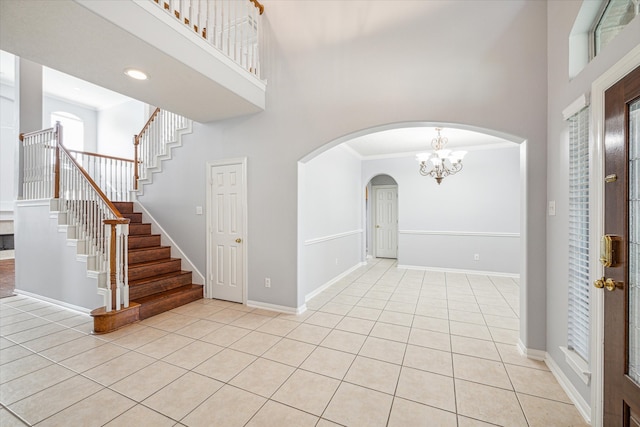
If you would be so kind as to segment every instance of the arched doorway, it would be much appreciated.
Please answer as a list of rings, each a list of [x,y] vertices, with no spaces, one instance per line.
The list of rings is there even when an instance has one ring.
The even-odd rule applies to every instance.
[[[413,122],[404,122],[384,125],[361,130],[336,139],[315,150],[299,160],[298,191],[298,285],[299,299],[305,301],[338,281],[352,270],[365,263],[367,255],[367,207],[365,187],[371,178],[385,172],[384,170],[362,170],[357,192],[361,207],[355,207],[349,202],[349,208],[357,211],[361,219],[361,223],[351,226],[346,232],[336,232],[310,238],[307,227],[309,220],[304,214],[309,211],[303,208],[306,198],[313,194],[306,185],[307,173],[314,160],[338,147],[343,151],[350,151],[355,155],[353,161],[361,165],[363,157],[345,143],[360,137],[394,129],[431,128],[441,127],[463,131],[472,131],[482,135],[500,138],[506,145],[510,145],[516,151],[519,176],[512,180],[522,192],[517,205],[519,221],[518,232],[513,234],[518,236],[518,252],[515,263],[520,276],[519,284],[520,326],[520,345],[526,352],[527,344],[538,338],[537,334],[544,319],[535,316],[530,323],[528,305],[534,305],[541,289],[527,284],[537,282],[528,280],[536,277],[540,261],[536,251],[538,240],[533,236],[527,236],[528,231],[535,223],[535,215],[527,215],[527,205],[531,195],[527,194],[533,171],[528,165],[528,145],[525,139],[493,130],[455,123]],[[321,242],[335,242],[348,235],[356,240],[351,244],[358,246],[360,256],[352,266],[343,266],[343,269],[334,270],[333,275],[318,279],[322,273],[328,272],[344,259],[332,258],[336,251],[329,250],[324,258],[324,266],[315,263],[321,260],[308,252],[309,246]],[[434,233],[400,229],[399,234],[402,239],[415,233],[427,235]],[[313,286],[308,286],[307,280],[312,273],[317,283]],[[416,152],[408,153],[404,152],[396,155],[411,156],[415,157]],[[430,197],[426,196],[421,199],[423,203],[431,203]],[[433,211],[448,212],[445,205]],[[453,177],[444,181],[444,185],[455,182]],[[332,162],[329,175],[337,170]],[[402,188],[404,193],[404,185],[391,173]],[[417,163],[410,167],[413,172],[417,167]],[[425,142],[419,150],[425,151]],[[400,200],[415,201],[409,197]],[[324,180],[328,175],[320,173]],[[468,211],[463,213],[472,215],[473,211]],[[398,252],[402,255],[402,243]],[[316,218],[320,213],[313,211]]]

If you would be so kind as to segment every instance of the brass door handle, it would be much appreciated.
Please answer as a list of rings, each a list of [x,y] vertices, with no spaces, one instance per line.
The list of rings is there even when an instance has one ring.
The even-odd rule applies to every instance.
[[[242,239],[240,238],[238,238],[234,241],[237,243],[241,243],[242,241]]]
[[[613,291],[618,288],[622,289],[624,287],[623,286],[622,282],[617,282],[610,278],[608,278],[602,277],[602,278],[595,281],[593,286],[599,289],[605,288],[609,291]]]

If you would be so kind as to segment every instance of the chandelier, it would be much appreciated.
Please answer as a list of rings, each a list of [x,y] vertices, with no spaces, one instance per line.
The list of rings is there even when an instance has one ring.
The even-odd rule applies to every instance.
[[[437,137],[432,140],[431,145],[434,149],[433,153],[426,152],[417,154],[416,158],[419,163],[419,173],[424,176],[431,176],[440,184],[443,179],[450,175],[454,175],[462,169],[462,160],[467,152],[465,151],[452,151],[444,148],[448,142],[447,137],[442,137],[440,133],[443,128],[435,128],[438,134]]]

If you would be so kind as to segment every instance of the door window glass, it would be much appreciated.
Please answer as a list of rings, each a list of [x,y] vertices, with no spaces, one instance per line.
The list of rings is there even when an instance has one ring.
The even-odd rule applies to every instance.
[[[636,100],[630,107],[629,116],[629,249],[629,352],[629,374],[636,382],[640,383],[640,253],[640,133],[640,100]]]

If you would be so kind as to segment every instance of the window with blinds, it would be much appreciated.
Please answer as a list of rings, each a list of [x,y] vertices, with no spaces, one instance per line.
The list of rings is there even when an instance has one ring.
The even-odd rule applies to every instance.
[[[589,283],[589,127],[588,119],[589,108],[584,108],[569,118],[570,125],[569,182],[569,268],[568,349],[573,350],[585,360],[589,361],[589,348],[590,326],[589,299],[590,288]]]

